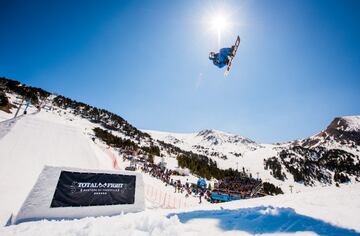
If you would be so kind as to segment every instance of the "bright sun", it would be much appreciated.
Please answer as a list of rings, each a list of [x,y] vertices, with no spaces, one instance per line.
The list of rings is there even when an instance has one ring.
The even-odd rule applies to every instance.
[[[218,15],[214,17],[211,21],[211,26],[214,30],[221,31],[225,30],[228,26],[229,23],[228,22],[226,18],[222,15]]]

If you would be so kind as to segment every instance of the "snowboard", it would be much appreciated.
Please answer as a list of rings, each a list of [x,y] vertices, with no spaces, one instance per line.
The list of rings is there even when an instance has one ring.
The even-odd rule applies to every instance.
[[[232,53],[233,55],[230,59],[228,63],[228,65],[225,71],[224,76],[227,76],[229,73],[231,69],[233,60],[236,55],[237,50],[240,44],[240,37],[238,36],[234,45],[234,48]]]

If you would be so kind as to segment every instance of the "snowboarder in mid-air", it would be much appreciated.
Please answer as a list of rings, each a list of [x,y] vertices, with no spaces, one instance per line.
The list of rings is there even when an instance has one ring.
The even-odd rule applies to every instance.
[[[222,68],[228,64],[231,58],[231,57],[235,56],[233,54],[233,50],[234,46],[230,48],[224,48],[220,49],[219,53],[210,52],[209,59],[213,61],[213,64],[220,68]]]
[[[227,66],[227,68],[225,72],[225,76],[228,75],[229,72],[231,68],[232,62],[235,56],[240,43],[240,37],[238,36],[236,41],[234,45],[230,48],[224,48],[220,49],[219,53],[210,52],[209,58],[212,62],[213,60],[213,64],[220,68]]]

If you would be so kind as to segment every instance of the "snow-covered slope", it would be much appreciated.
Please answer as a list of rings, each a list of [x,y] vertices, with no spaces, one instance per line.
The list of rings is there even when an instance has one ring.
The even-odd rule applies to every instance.
[[[306,193],[272,196],[261,198],[235,201],[230,203],[200,206],[193,208],[174,210],[151,209],[140,213],[127,214],[110,217],[87,218],[69,221],[50,221],[30,222],[8,227],[0,228],[0,235],[123,235],[167,235],[172,236],[177,235],[181,236],[188,235],[287,235],[360,235],[360,219],[358,215],[359,210],[360,184],[338,188],[334,187],[316,188]]]
[[[6,221],[10,214],[17,211],[35,182],[44,165],[65,166],[94,169],[103,168],[107,169],[112,167],[108,157],[98,148],[91,144],[91,139],[84,134],[81,128],[64,119],[54,114],[45,112],[30,114],[19,118],[11,129],[4,137],[0,139],[0,187],[3,191],[0,195],[1,208],[0,215],[0,222]]]
[[[170,168],[176,168],[177,162],[167,151],[156,139],[169,143],[187,151],[203,154],[217,161],[219,167],[238,169],[281,187],[286,194],[279,196],[242,200],[226,204],[215,205],[205,204],[199,205],[194,197],[185,198],[185,194],[175,194],[172,187],[144,173],[145,184],[152,187],[145,191],[155,199],[172,199],[170,203],[182,209],[176,210],[158,209],[169,205],[150,202],[146,212],[108,217],[91,218],[69,221],[47,221],[27,223],[0,229],[0,235],[62,235],[66,234],[79,235],[119,234],[126,235],[186,235],[253,234],[257,233],[272,234],[284,233],[293,234],[303,233],[327,235],[359,235],[360,229],[360,220],[357,216],[360,209],[358,201],[360,194],[360,187],[355,178],[357,166],[346,169],[328,169],[334,167],[349,166],[349,162],[357,164],[359,156],[359,146],[356,142],[359,129],[358,117],[342,117],[324,131],[327,136],[316,146],[307,146],[304,140],[278,145],[264,144],[260,145],[244,137],[214,130],[207,130],[191,134],[177,134],[149,131],[151,138],[114,114],[60,97],[49,96],[45,108],[38,112],[34,106],[30,106],[27,115],[21,115],[15,120],[9,120],[15,111],[11,114],[0,111],[0,186],[3,191],[0,195],[0,222],[3,226],[10,214],[16,212],[34,183],[43,166],[48,165],[98,169],[122,169],[129,164],[119,154],[119,149],[109,147],[99,140],[92,141],[94,127],[100,127],[119,137],[128,139],[139,145],[159,145],[165,160]],[[317,181],[315,174],[327,171],[332,179],[336,173],[350,175],[351,182],[340,184],[340,189],[333,185],[322,187],[320,181],[312,187],[305,187],[301,181],[296,181],[289,163],[297,167],[299,171]],[[286,174],[286,179],[280,180],[276,176],[278,166],[265,168],[264,161],[273,157],[278,158],[281,167],[280,172]],[[20,98],[13,94],[7,94],[13,104],[19,103]],[[194,182],[198,178],[190,175],[189,177],[175,176],[184,182],[184,178]],[[334,151],[335,146],[352,152]],[[305,172],[315,166],[315,172]],[[341,140],[346,140],[346,145],[341,145]],[[162,159],[156,156],[155,163]]]
[[[16,214],[39,175],[44,165],[106,170],[123,170],[131,164],[128,160],[124,160],[118,149],[111,148],[99,139],[92,140],[94,137],[93,128],[102,126],[78,115],[73,114],[70,109],[64,109],[54,106],[50,98],[45,108],[40,111],[32,105],[28,108],[28,113],[23,116],[23,107],[16,119],[12,119],[16,109],[12,109],[12,114],[5,113],[0,110],[0,188],[4,190],[0,195],[0,225],[5,225],[11,214]],[[151,191],[149,195],[148,208],[158,208],[162,200],[157,198],[166,195],[173,205],[180,206],[179,202],[183,203],[185,199],[181,199],[178,195],[174,194],[172,186],[167,187],[159,180],[152,178],[148,175],[144,175],[146,186]],[[197,204],[198,200],[194,198],[188,198],[186,206]],[[12,104],[19,103],[20,98],[10,95]],[[112,130],[112,134],[121,137],[126,137],[123,133]],[[172,158],[166,160],[169,164],[177,160]],[[192,176],[186,177],[194,182],[197,180]],[[178,163],[173,163],[171,169],[175,168]],[[155,157],[157,163],[161,157]]]
[[[340,117],[335,119],[328,128],[318,134],[306,139],[276,145],[264,144],[258,144],[250,139],[237,135],[215,130],[204,130],[197,133],[181,134],[153,131],[142,132],[117,114],[66,98],[61,95],[57,96],[40,89],[25,86],[18,82],[0,78],[7,83],[8,90],[7,95],[12,98],[31,90],[33,101],[37,100],[37,104],[44,105],[56,114],[74,122],[87,123],[89,129],[85,132],[93,133],[91,128],[98,127],[105,131],[97,136],[103,139],[107,132],[114,136],[120,137],[123,141],[116,144],[118,148],[127,149],[126,144],[148,156],[153,155],[161,155],[170,162],[174,162],[174,157],[181,156],[196,158],[200,160],[211,160],[216,161],[217,168],[225,169],[231,168],[246,172],[254,177],[258,176],[269,182],[277,184],[279,179],[285,185],[292,185],[296,182],[308,185],[331,184],[338,182],[356,181],[356,177],[360,177],[359,165],[360,147],[359,116]],[[200,168],[194,169],[194,165],[188,162],[185,167],[190,168],[190,164],[194,173]],[[210,166],[210,161],[201,162],[201,166]],[[202,170],[196,174],[204,175],[206,171]],[[14,124],[9,121],[7,130]],[[349,166],[345,169],[341,166]]]

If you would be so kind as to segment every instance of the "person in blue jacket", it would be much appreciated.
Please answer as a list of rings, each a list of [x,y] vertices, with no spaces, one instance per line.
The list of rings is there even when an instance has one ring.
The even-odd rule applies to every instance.
[[[220,49],[219,53],[210,52],[209,59],[213,61],[213,64],[220,68],[224,67],[225,66],[229,63],[230,58],[234,55],[232,54],[233,50],[233,47],[229,48],[224,48]]]

